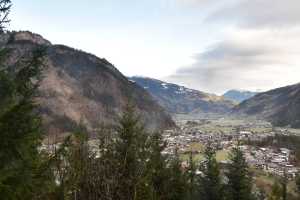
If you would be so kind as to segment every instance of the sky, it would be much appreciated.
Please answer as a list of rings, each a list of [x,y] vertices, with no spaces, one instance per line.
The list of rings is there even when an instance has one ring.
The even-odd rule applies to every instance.
[[[88,0],[84,1],[72,0],[13,0],[13,8],[11,14],[10,30],[28,30],[40,34],[54,44],[63,44],[92,53],[101,58],[105,58],[115,65],[121,72],[127,76],[137,75],[155,78],[183,85],[192,88],[212,93],[221,94],[230,89],[239,89],[257,91],[263,91],[300,82],[300,0],[125,0]]]

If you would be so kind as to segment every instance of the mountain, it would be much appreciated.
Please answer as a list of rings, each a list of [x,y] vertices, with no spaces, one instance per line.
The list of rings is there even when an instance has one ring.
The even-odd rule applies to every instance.
[[[280,88],[261,93],[260,93],[253,97],[243,102],[234,108],[233,111],[235,113],[253,115],[255,115],[259,117],[264,118],[270,121],[277,126],[289,126],[297,128],[300,128],[300,84],[295,84],[297,85],[293,85]]]
[[[239,103],[252,97],[256,95],[257,94],[259,93],[255,92],[239,90],[231,90],[227,91],[224,95],[223,93],[223,97],[225,97],[225,98]]]
[[[51,134],[71,131],[75,124],[82,122],[91,133],[101,124],[111,124],[118,118],[125,106],[129,101],[136,106],[137,110],[148,129],[153,130],[159,128],[169,128],[175,126],[170,116],[153,99],[144,89],[131,82],[124,76],[110,63],[106,59],[101,59],[91,54],[61,45],[54,45],[39,35],[28,32],[13,32],[5,34],[1,34],[0,41],[1,47],[6,47],[11,49],[11,62],[14,62],[18,58],[26,56],[33,49],[43,45],[46,49],[46,66],[43,72],[43,78],[39,87],[40,97],[36,100],[39,104],[45,127],[47,131]]]
[[[234,105],[232,101],[223,98],[216,95],[206,93],[181,86],[174,84],[168,83],[158,80],[150,78],[140,77],[135,76],[128,78],[148,91],[161,106],[171,113],[182,113],[186,114],[191,113],[225,113],[229,111]]]

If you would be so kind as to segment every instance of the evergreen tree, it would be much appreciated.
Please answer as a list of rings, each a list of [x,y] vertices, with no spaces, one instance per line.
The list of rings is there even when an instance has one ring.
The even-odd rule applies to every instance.
[[[44,180],[43,174],[40,170],[42,159],[41,155],[38,149],[41,144],[42,135],[41,126],[41,122],[34,99],[36,95],[41,69],[43,65],[43,51],[39,49],[32,53],[32,57],[18,61],[15,73],[11,73],[7,68],[2,67],[0,74],[1,95],[4,99],[1,103],[0,124],[0,195],[6,199],[33,199],[41,188],[41,184]]]
[[[13,77],[8,72],[8,67],[6,63],[6,60],[8,56],[9,51],[5,48],[1,48],[0,51],[0,84],[0,98],[1,96],[0,103],[0,113],[2,113],[5,111],[2,109],[7,109],[12,103],[11,101],[16,93],[14,92],[15,88],[14,89],[15,86],[13,82]],[[0,31],[1,37],[5,32],[5,27],[9,21],[8,19],[8,15],[10,11],[11,5],[11,1],[9,0],[0,0]]]
[[[64,180],[65,188],[65,198],[70,199],[77,199],[79,200],[92,199],[94,193],[93,189],[97,190],[93,185],[94,178],[91,173],[93,172],[92,167],[94,158],[89,149],[87,138],[87,134],[79,129],[72,135],[72,141],[68,147],[67,164],[65,167],[67,168],[66,172],[67,172]]]
[[[166,199],[168,192],[169,194],[168,187],[168,181],[169,177],[168,166],[168,156],[167,156],[162,153],[164,149],[165,149],[167,144],[166,143],[163,139],[161,133],[157,132],[151,136],[151,142],[150,147],[148,167],[149,171],[150,182],[152,186],[152,199]]]
[[[253,199],[262,200],[266,200],[267,196],[266,192],[264,190],[260,188],[258,188],[255,194],[255,198]]]
[[[130,105],[127,105],[123,114],[119,121],[119,124],[116,129],[115,157],[117,160],[117,168],[116,173],[118,173],[119,184],[117,189],[118,193],[118,199],[131,199],[135,200],[140,199],[148,199],[151,190],[146,178],[147,176],[146,171],[147,173],[147,161],[149,157],[149,138],[145,132],[144,128],[140,123],[139,117],[135,113],[134,107]]]
[[[10,20],[8,18],[9,12],[10,14],[11,5],[12,5],[10,0],[0,0],[0,34],[1,34],[5,31],[6,25],[6,24],[10,22]]]
[[[167,199],[174,200],[180,200],[185,199],[187,190],[187,179],[183,171],[182,167],[182,163],[180,159],[178,154],[178,150],[176,149],[174,153],[174,155],[170,162],[169,168],[170,172],[170,177],[168,186],[168,191],[169,191]]]
[[[194,157],[193,152],[190,152],[188,164],[188,167],[186,171],[187,182],[188,186],[188,190],[187,199],[193,200],[194,198],[195,200],[198,194],[198,185],[196,172],[197,168],[195,161],[194,162]]]
[[[98,137],[99,145],[99,149],[98,156],[96,156],[95,163],[93,167],[95,169],[94,175],[94,179],[93,181],[96,188],[97,186],[97,194],[99,199],[108,200],[117,199],[120,193],[119,191],[120,183],[122,182],[119,178],[120,176],[118,172],[119,164],[119,159],[116,155],[116,147],[115,143],[117,135],[115,135],[115,130],[111,127],[102,126],[101,131],[100,129]]]
[[[248,200],[253,199],[252,190],[252,178],[249,172],[248,166],[245,159],[244,155],[239,146],[234,148],[233,148],[231,153],[230,156],[230,163],[228,167],[228,171],[226,173],[227,179],[228,177],[227,192],[227,198],[231,200]]]
[[[208,200],[219,200],[224,199],[223,188],[221,181],[221,178],[219,165],[216,159],[216,155],[215,151],[211,145],[212,144],[208,144],[205,151],[205,159],[204,166],[202,166],[202,168],[203,176],[200,178],[201,182],[201,199]]]
[[[281,200],[282,198],[281,199],[282,195],[282,189],[280,185],[277,180],[276,180],[273,185],[272,188],[271,192],[268,197],[268,200]]]
[[[42,136],[41,125],[41,121],[35,100],[40,79],[40,74],[43,67],[43,58],[45,50],[41,47],[37,48],[32,52],[27,51],[23,57],[10,63],[11,51],[2,46],[0,53],[0,144],[0,197],[7,200],[14,199],[39,199],[48,196],[54,183],[54,177],[48,165],[48,155],[44,152],[40,150]],[[5,34],[6,25],[9,21],[8,16],[10,12],[11,4],[11,0],[0,0],[0,35]]]
[[[300,196],[300,174],[297,174],[296,179],[296,181],[297,191]]]
[[[288,178],[286,172],[287,171],[284,171],[284,175],[281,180],[282,195],[282,200],[287,200],[287,190]]]
[[[113,199],[112,194],[107,192],[103,186],[110,186],[110,180],[106,177],[111,177],[112,171],[109,173],[102,168],[109,168],[112,170],[116,168],[110,161],[114,159],[113,157],[107,159],[106,155],[103,155],[106,159],[99,159],[97,153],[98,152],[92,152],[89,145],[86,130],[80,126],[73,134],[67,137],[64,141],[55,151],[55,155],[52,162],[53,170],[56,174],[58,184],[54,193],[55,199],[63,200],[66,199],[88,200],[101,199]],[[99,148],[103,147],[100,143]]]

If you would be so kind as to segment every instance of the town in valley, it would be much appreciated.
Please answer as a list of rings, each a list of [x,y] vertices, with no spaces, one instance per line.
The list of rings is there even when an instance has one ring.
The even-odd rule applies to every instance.
[[[173,154],[176,149],[180,155],[184,164],[187,164],[189,158],[192,153],[194,159],[201,162],[204,158],[203,155],[205,147],[208,144],[212,145],[216,151],[216,158],[220,163],[225,165],[228,161],[229,153],[232,148],[237,145],[243,150],[246,160],[253,170],[261,172],[266,175],[271,176],[286,176],[292,180],[296,175],[299,170],[299,166],[296,160],[296,152],[292,149],[281,147],[277,147],[273,145],[268,145],[264,146],[254,145],[272,137],[279,136],[300,136],[300,130],[288,128],[279,128],[273,127],[271,123],[262,120],[254,119],[231,118],[227,119],[223,117],[211,117],[207,119],[196,119],[189,116],[178,116],[176,120],[178,128],[174,130],[168,130],[163,133],[163,137],[167,144],[167,147],[163,153],[169,154]]]

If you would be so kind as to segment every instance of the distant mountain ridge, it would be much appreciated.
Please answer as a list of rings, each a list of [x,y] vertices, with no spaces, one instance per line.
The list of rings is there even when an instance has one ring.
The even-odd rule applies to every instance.
[[[161,81],[156,79],[144,77],[135,76],[128,78],[148,91],[161,106],[171,113],[182,113],[186,114],[191,113],[227,113],[233,108],[235,104],[231,101],[219,96],[212,94],[210,94],[192,89],[187,88],[183,86],[178,85]]]
[[[279,126],[289,126],[297,128],[300,128],[300,83],[298,84],[292,85],[271,90],[266,92],[260,93],[253,97],[243,102],[237,106],[233,109],[233,113],[241,114],[254,115],[271,121],[274,125]]]
[[[50,134],[61,133],[71,131],[76,123],[83,122],[88,130],[94,130],[102,124],[113,124],[129,101],[136,106],[137,110],[145,124],[151,130],[159,128],[165,129],[176,126],[169,115],[153,99],[144,89],[131,82],[110,63],[106,59],[101,59],[91,54],[62,45],[53,45],[41,36],[30,32],[11,32],[6,34],[1,34],[0,41],[0,47],[5,47],[11,49],[12,64],[16,60],[22,56],[26,56],[28,52],[37,47],[42,46],[46,47],[46,67],[43,73],[43,79],[39,88],[40,96],[37,100],[40,106],[40,110],[43,117],[43,121],[45,128]]]
[[[252,97],[256,95],[257,94],[259,93],[257,92],[255,92],[243,90],[239,90],[233,89],[234,90],[230,90],[223,94],[223,98],[224,97],[227,99],[238,102],[239,103]]]

